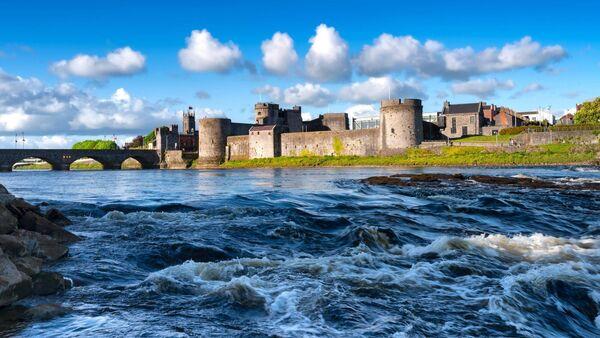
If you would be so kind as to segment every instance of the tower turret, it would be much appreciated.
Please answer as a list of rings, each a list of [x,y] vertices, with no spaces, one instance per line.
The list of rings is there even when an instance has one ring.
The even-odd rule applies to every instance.
[[[397,153],[406,148],[417,146],[422,142],[423,138],[422,115],[422,104],[420,99],[404,99],[404,103],[399,99],[381,100],[380,117],[380,136],[381,152],[384,154],[390,154]]]

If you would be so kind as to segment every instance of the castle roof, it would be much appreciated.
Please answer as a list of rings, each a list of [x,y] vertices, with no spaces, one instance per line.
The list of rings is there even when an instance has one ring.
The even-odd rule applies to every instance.
[[[449,104],[445,105],[443,110],[443,114],[449,114],[472,113],[477,113],[480,111],[481,103],[476,103],[454,104]]]
[[[276,126],[277,125],[255,125],[250,128],[250,131],[269,131],[273,130]]]

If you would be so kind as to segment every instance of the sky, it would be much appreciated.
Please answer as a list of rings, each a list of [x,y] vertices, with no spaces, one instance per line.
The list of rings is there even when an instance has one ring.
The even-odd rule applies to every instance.
[[[484,101],[522,111],[549,106],[557,117],[575,104],[600,95],[600,29],[597,24],[600,2],[596,1],[429,1],[280,1],[173,1],[165,2],[135,1],[0,1],[0,148],[64,148],[81,139],[116,137],[119,144],[160,125],[180,123],[182,110],[192,105],[198,116],[227,117],[237,122],[253,122],[253,104],[260,100],[278,103],[285,107],[301,104],[305,118],[313,118],[322,113],[346,111],[353,116],[376,114],[380,100],[389,97],[422,98],[425,112],[439,112],[445,100],[455,103]]]

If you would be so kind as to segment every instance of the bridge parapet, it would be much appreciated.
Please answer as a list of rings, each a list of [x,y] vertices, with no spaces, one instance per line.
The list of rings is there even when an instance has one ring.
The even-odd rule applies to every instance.
[[[120,169],[122,162],[131,157],[141,163],[142,169],[152,169],[159,168],[160,159],[156,151],[150,150],[85,150],[63,149],[0,149],[0,171],[11,171],[15,163],[27,158],[38,158],[47,162],[51,165],[53,170],[69,170],[71,164],[75,161],[82,158],[91,158],[102,164],[105,169]]]

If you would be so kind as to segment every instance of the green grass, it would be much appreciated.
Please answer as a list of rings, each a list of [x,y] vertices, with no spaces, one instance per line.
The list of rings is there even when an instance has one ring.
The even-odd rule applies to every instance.
[[[553,144],[511,152],[500,150],[489,150],[482,147],[443,147],[435,151],[424,149],[410,149],[401,155],[385,157],[331,156],[282,157],[239,161],[230,161],[221,165],[222,168],[286,167],[350,166],[461,166],[484,165],[492,166],[517,165],[542,165],[576,163],[589,163],[596,160],[596,155],[600,150],[600,146],[596,145],[589,146],[566,144]]]
[[[508,142],[515,135],[491,135],[489,136],[477,135],[475,136],[469,136],[458,139],[452,140],[455,142],[488,142],[495,143],[496,141],[501,142]]]

